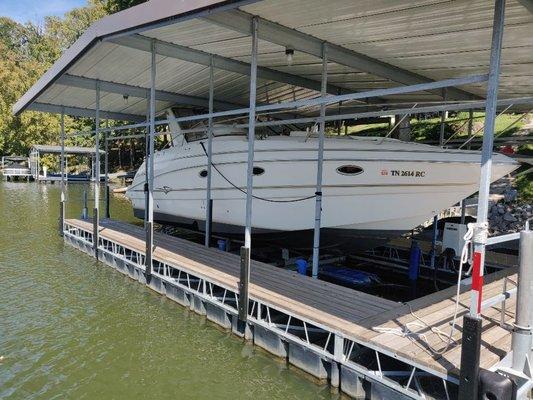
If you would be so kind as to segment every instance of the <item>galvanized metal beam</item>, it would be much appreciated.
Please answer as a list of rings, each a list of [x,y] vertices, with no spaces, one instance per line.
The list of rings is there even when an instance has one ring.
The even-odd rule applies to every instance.
[[[110,218],[110,198],[109,175],[109,142],[108,138],[110,134],[107,130],[109,127],[109,121],[110,120],[106,119],[106,123],[105,125],[106,129],[104,132],[104,163],[105,185],[105,218],[108,219]]]
[[[246,321],[248,316],[249,285],[250,279],[251,249],[252,216],[253,193],[253,173],[254,153],[255,133],[257,77],[258,40],[257,29],[257,19],[253,18],[250,22],[251,38],[252,38],[249,99],[248,144],[247,169],[247,181],[246,192],[244,246],[241,249],[240,279],[239,286],[239,321]]]
[[[140,98],[148,99],[150,94],[150,89],[126,84],[99,80],[100,84],[100,90],[104,92],[125,95]],[[156,100],[162,101],[166,101],[176,104],[190,105],[208,108],[208,99],[196,96],[184,95],[160,90],[156,90]],[[95,90],[96,80],[89,78],[67,74],[58,79],[57,84],[73,87]],[[216,108],[225,110],[235,108],[239,105],[226,102],[216,102]]]
[[[65,154],[65,131],[64,112],[61,112],[60,123],[61,154],[60,157],[61,181],[60,207],[60,224],[59,222],[60,235],[63,236],[64,234],[65,206],[66,202],[65,185],[65,175],[66,171]],[[37,176],[38,178],[39,171],[37,171]]]
[[[60,114],[64,110],[65,115],[94,118],[95,110],[77,107],[35,102],[28,106],[27,110]],[[132,114],[106,111],[100,111],[101,118],[106,118],[123,121],[141,121],[143,120],[142,116]]]
[[[317,166],[317,171],[315,196],[315,216],[312,261],[312,278],[318,278],[320,243],[320,236],[322,209],[322,191],[323,169],[323,159],[325,132],[325,127],[326,105],[321,103],[320,110],[319,132],[318,143]],[[323,43],[322,50],[322,89],[321,96],[326,98],[326,90],[328,74],[328,46]]]
[[[410,71],[395,66],[334,44],[327,42],[328,48],[328,57],[330,61],[394,81],[402,84],[409,85],[432,82],[433,80]],[[324,41],[310,35],[265,19],[258,17],[258,35],[260,39],[307,53],[320,58]],[[247,35],[251,34],[251,23],[253,16],[240,10],[233,10],[209,15],[205,20]],[[449,100],[469,100],[479,98],[475,95],[459,89],[450,88],[448,92]],[[431,91],[437,93],[441,96],[441,91]]]
[[[156,101],[156,61],[155,42],[152,42],[151,49],[150,84],[149,120],[149,129],[146,164],[147,166],[147,188],[147,203],[145,206],[145,213],[147,214],[146,223],[146,241],[145,274],[147,283],[150,282],[152,271],[153,232],[153,225],[154,217],[153,213],[154,207],[154,199],[153,194],[155,173],[154,175],[155,137],[155,123]]]
[[[500,70],[505,14],[505,0],[495,0],[495,6],[491,49],[489,78],[487,92],[487,99],[485,111],[485,120],[481,160],[481,172],[477,213],[477,227],[474,233],[474,258],[472,294],[470,312],[471,316],[478,316],[482,297],[482,289],[483,283],[485,247],[488,231],[487,217],[488,213],[488,198],[490,190],[494,136]]]
[[[160,55],[202,65],[209,66],[211,57],[215,68],[244,75],[250,76],[250,64],[230,58],[208,53],[203,51],[180,45],[156,39],[156,53]],[[321,91],[321,82],[296,75],[275,70],[270,68],[257,66],[257,78],[262,79],[269,80],[283,83],[317,91]],[[149,52],[151,38],[141,35],[136,34],[131,36],[125,36],[111,39],[110,42],[123,46],[143,51]],[[332,94],[347,93],[350,90],[333,85],[328,85],[328,93]]]
[[[517,304],[516,309],[516,320],[514,326],[512,345],[513,355],[512,368],[518,376],[523,373],[531,362],[532,351],[533,305],[531,298],[533,294],[533,231],[525,230],[520,233],[520,262],[518,276]]]
[[[150,89],[142,87],[119,83],[99,80],[101,91],[141,98],[150,99]],[[155,90],[156,96],[156,100],[167,101],[177,105],[189,105],[207,108],[209,107],[209,99],[201,97],[185,95],[169,92],[159,90]],[[89,78],[71,75],[67,74],[58,79],[58,83],[68,86],[94,90],[96,80]],[[101,111],[102,117],[118,120],[126,120],[143,121],[144,117],[131,114]],[[219,110],[233,111],[243,106],[243,104],[221,101],[214,101],[214,107]],[[72,113],[71,115],[92,117],[95,111],[87,109],[86,113],[81,110],[76,114]],[[295,116],[288,113],[281,113],[277,115],[280,118],[288,118]],[[58,111],[50,111],[44,108],[39,105],[38,111],[53,112]],[[28,109],[36,109],[33,104]],[[130,114],[131,118],[124,118]]]
[[[488,209],[492,167],[493,146],[499,82],[501,56],[505,18],[505,0],[495,0],[490,59],[489,75],[485,113],[485,121],[481,159],[481,169],[477,213],[477,218],[472,237],[474,250],[473,255],[470,313],[464,317],[461,356],[460,382],[458,396],[459,400],[473,399],[478,397],[479,369],[482,321],[480,316],[482,303],[484,269],[485,265],[485,250],[488,233]]]
[[[212,114],[214,111],[213,102],[214,104],[214,61],[212,58],[209,68],[209,105],[208,132],[207,161],[207,171],[206,194],[206,205],[205,246],[209,248],[211,239],[212,215],[212,198],[211,194],[212,180],[212,153],[213,131],[213,121]]]
[[[95,96],[96,94],[95,103],[95,158],[94,171],[95,169],[94,192],[94,202],[93,225],[93,240],[94,252],[97,260],[99,257],[99,212],[100,190],[100,140],[100,120],[101,116],[100,111],[100,89],[99,82],[97,82],[95,90]]]

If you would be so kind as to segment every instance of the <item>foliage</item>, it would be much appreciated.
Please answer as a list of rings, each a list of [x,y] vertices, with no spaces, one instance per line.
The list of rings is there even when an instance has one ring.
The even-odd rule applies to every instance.
[[[530,203],[533,202],[533,172],[529,172],[521,175],[516,179],[516,186],[519,193],[520,199],[526,203]]]
[[[32,23],[20,24],[6,17],[0,16],[0,85],[2,89],[0,97],[0,154],[10,154],[22,155],[27,154],[33,144],[58,144],[60,123],[58,115],[27,111],[18,116],[13,116],[12,108],[15,103],[61,55],[92,23],[110,13],[119,11],[143,1],[137,0],[89,0],[89,4],[85,7],[76,8],[68,12],[62,17],[51,16],[45,18],[43,27]],[[94,129],[93,123],[90,119],[65,117],[65,131]],[[94,145],[94,140],[89,137],[75,137],[67,139],[67,145]]]
[[[105,9],[109,14],[117,12],[128,8],[145,2],[146,0],[107,0],[105,3],[104,7]]]

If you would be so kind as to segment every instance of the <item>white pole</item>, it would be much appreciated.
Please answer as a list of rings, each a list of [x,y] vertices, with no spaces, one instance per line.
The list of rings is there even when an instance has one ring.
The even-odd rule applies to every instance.
[[[322,190],[323,168],[324,136],[325,138],[325,125],[326,105],[321,103],[320,110],[320,116],[319,133],[318,148],[317,171],[316,191],[315,210],[314,241],[313,245],[312,268],[312,277],[317,279],[319,264],[321,216],[322,208]],[[328,66],[327,53],[327,47],[325,43],[322,44],[322,71],[321,94],[324,98],[327,94],[327,70]]]
[[[496,0],[494,18],[490,60],[490,65],[485,114],[485,120],[481,161],[481,172],[476,227],[473,238],[474,248],[470,315],[477,316],[481,313],[482,292],[484,269],[485,246],[488,233],[488,224],[487,220],[488,208],[488,200],[490,188],[492,164],[493,143],[499,81],[501,52],[504,26],[505,6],[505,0]]]
[[[471,137],[473,132],[473,109],[469,109],[468,126],[468,139],[469,141]],[[466,199],[461,200],[461,218],[460,222],[461,224],[465,224],[466,212]],[[467,150],[470,150],[471,146],[469,142]]]
[[[148,223],[148,206],[149,202],[148,191],[149,167],[150,151],[150,110],[151,104],[149,95],[147,99],[146,112],[146,120],[145,143],[145,177],[144,190],[145,198],[144,221],[145,230]]]
[[[98,258],[98,241],[99,220],[100,178],[100,154],[99,150],[100,144],[99,140],[100,130],[100,82],[96,80],[96,96],[95,119],[95,152],[96,150],[95,159],[94,172],[95,176],[94,185],[94,198],[93,233],[93,244],[96,258]]]
[[[446,111],[442,111],[441,114],[440,125],[439,146],[442,147],[444,146],[445,124],[446,115]],[[446,103],[447,93],[446,88],[445,88],[443,89],[442,90],[442,95],[444,103]]]
[[[66,199],[65,190],[65,138],[64,115],[64,109],[63,107],[61,113],[60,126],[61,148],[60,166],[61,170],[61,178],[60,217],[60,221],[59,225],[60,235],[63,235],[64,230],[65,208]]]
[[[518,278],[518,283],[516,313],[516,318],[512,341],[513,357],[512,368],[519,373],[523,372],[528,362],[531,362],[532,351],[533,305],[531,298],[533,294],[533,231],[525,230],[520,233],[520,250],[519,254],[520,258]]]
[[[150,127],[148,153],[147,164],[148,162],[148,174],[147,178],[148,188],[147,203],[145,209],[147,214],[146,235],[146,259],[145,272],[147,283],[150,279],[152,271],[153,230],[153,198],[154,176],[154,150],[155,128],[155,105],[156,99],[155,95],[156,77],[156,58],[155,39],[152,39],[151,44],[151,62],[150,101]]]
[[[105,124],[106,128],[104,135],[104,152],[105,150],[104,159],[104,163],[105,185],[105,218],[110,219],[110,205],[109,170],[109,158],[108,151],[109,153],[108,137],[111,133],[106,130],[109,126],[109,119],[107,119]]]
[[[246,211],[245,234],[245,247],[251,250],[251,232],[252,210],[253,173],[254,151],[256,108],[256,93],[257,71],[257,52],[258,48],[257,27],[257,19],[253,17],[252,24],[252,54],[250,80],[249,114],[248,143],[247,177]]]
[[[212,214],[212,200],[211,191],[212,179],[211,175],[212,171],[212,151],[213,129],[213,119],[212,114],[214,110],[213,103],[214,105],[214,71],[213,56],[211,56],[210,59],[209,90],[209,112],[208,127],[207,166],[206,210],[205,244],[206,248],[210,246]]]
[[[474,114],[473,109],[469,109],[469,113],[468,130],[468,139],[466,140],[470,141],[473,133],[473,120]],[[469,150],[471,149],[471,145],[469,141],[467,148]]]
[[[249,118],[248,143],[247,178],[246,205],[245,238],[245,244],[241,249],[240,276],[239,286],[238,323],[238,330],[244,332],[244,323],[247,319],[248,313],[250,272],[251,250],[251,233],[252,211],[253,169],[255,130],[257,75],[257,58],[258,42],[257,33],[258,23],[257,18],[252,18],[252,54],[250,78]]]

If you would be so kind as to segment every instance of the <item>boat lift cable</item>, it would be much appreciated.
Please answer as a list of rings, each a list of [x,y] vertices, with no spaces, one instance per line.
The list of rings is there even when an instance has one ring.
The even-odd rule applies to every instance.
[[[301,198],[294,199],[288,200],[278,200],[261,197],[256,195],[252,195],[252,198],[263,201],[267,202],[276,203],[289,203],[300,202],[314,198],[318,195],[316,193],[313,195]],[[246,190],[242,189],[236,185],[231,181],[218,169],[217,165],[211,162],[211,166],[219,173],[221,177],[233,187],[243,193],[247,194]],[[207,158],[208,155],[203,142],[200,142],[202,148]]]

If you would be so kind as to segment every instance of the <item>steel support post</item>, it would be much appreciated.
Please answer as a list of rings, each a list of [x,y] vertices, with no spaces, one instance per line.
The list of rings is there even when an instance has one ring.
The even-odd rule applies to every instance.
[[[440,126],[439,145],[441,148],[444,144],[445,127],[446,111],[442,111],[441,114]],[[442,95],[444,103],[446,103],[446,88],[442,88]]]
[[[104,158],[104,162],[105,184],[105,218],[110,219],[110,199],[109,176],[109,159],[108,154],[109,150],[108,139],[109,133],[107,129],[109,125],[109,121],[110,120],[106,119],[106,130],[104,136],[104,152],[105,150]]]
[[[468,143],[467,148],[469,151],[471,148],[471,143],[470,143],[473,131],[473,109],[469,109],[468,124],[468,135],[467,139]],[[461,202],[461,217],[460,222],[461,224],[465,224],[466,212],[466,203],[464,198]]]
[[[250,83],[249,112],[248,143],[247,178],[245,234],[245,240],[244,249],[241,249],[241,269],[239,289],[239,299],[241,299],[239,303],[239,319],[246,322],[248,313],[248,302],[241,301],[248,298],[248,288],[250,277],[251,244],[253,185],[253,173],[254,151],[255,131],[256,109],[257,71],[258,36],[257,37],[258,23],[257,18],[252,18],[252,49],[251,60]]]
[[[83,200],[82,215],[82,219],[88,219],[88,195],[87,188],[85,188],[83,192]]]
[[[150,71],[151,75],[150,86],[150,129],[148,137],[147,157],[146,161],[147,165],[147,204],[145,205],[146,221],[146,246],[145,269],[145,276],[148,283],[151,277],[152,271],[153,232],[153,210],[154,164],[155,127],[155,106],[156,98],[155,94],[156,76],[156,58],[155,39],[151,40],[151,66]]]
[[[470,150],[471,148],[471,143],[473,131],[473,121],[474,113],[473,109],[469,109],[468,131],[468,135],[467,142],[468,140],[467,149]]]
[[[518,281],[516,313],[516,319],[512,339],[512,346],[513,354],[512,367],[518,374],[522,374],[526,368],[528,363],[532,363],[532,345],[533,309],[533,303],[531,299],[533,295],[533,231],[528,230],[520,232],[520,262],[517,281]]]
[[[63,236],[64,230],[65,208],[66,199],[65,190],[65,137],[64,114],[64,110],[62,109],[60,120],[60,126],[61,148],[60,166],[61,170],[61,184],[60,205],[59,228],[59,232],[61,236]]]
[[[462,199],[460,203],[461,209],[460,220],[460,224],[465,224],[466,216],[466,199]]]
[[[481,161],[481,170],[477,217],[477,221],[473,236],[474,251],[473,258],[470,314],[464,317],[463,341],[461,359],[461,370],[459,390],[459,400],[474,399],[478,398],[479,368],[479,363],[481,339],[481,320],[480,316],[482,300],[485,248],[488,232],[487,216],[488,212],[488,198],[490,189],[493,145],[500,67],[500,63],[505,11],[505,0],[495,0],[495,5],[490,60],[490,65],[485,114],[485,120]]]
[[[98,259],[99,227],[99,210],[100,188],[100,85],[99,81],[96,81],[96,95],[95,118],[95,153],[94,176],[95,174],[94,183],[94,201],[93,224],[93,245],[96,259]]]
[[[147,100],[146,113],[146,118],[145,141],[145,181],[143,191],[144,189],[145,201],[144,224],[146,230],[148,219],[148,206],[149,202],[148,193],[149,164],[150,152],[149,154],[150,144],[150,96]]]
[[[213,129],[213,119],[212,115],[214,111],[214,71],[213,56],[210,57],[209,76],[209,107],[208,130],[207,161],[207,175],[206,198],[206,209],[205,242],[206,247],[210,247],[212,222],[212,198],[211,194],[212,174],[212,151]]]
[[[501,51],[504,25],[505,5],[505,0],[495,0],[495,7],[490,60],[490,66],[485,113],[485,120],[481,161],[481,172],[477,216],[477,225],[473,236],[474,250],[473,260],[472,291],[470,314],[474,316],[479,315],[482,298],[485,248],[488,232],[488,201],[491,178],[493,143],[500,69]]]
[[[318,275],[319,265],[321,216],[322,210],[322,189],[323,167],[323,159],[325,132],[325,125],[326,105],[321,103],[320,108],[320,117],[318,143],[317,168],[317,175],[315,196],[315,212],[314,235],[312,262],[312,277],[316,279]],[[322,67],[321,90],[322,97],[326,97],[327,93],[327,47],[324,42],[322,45]]]

